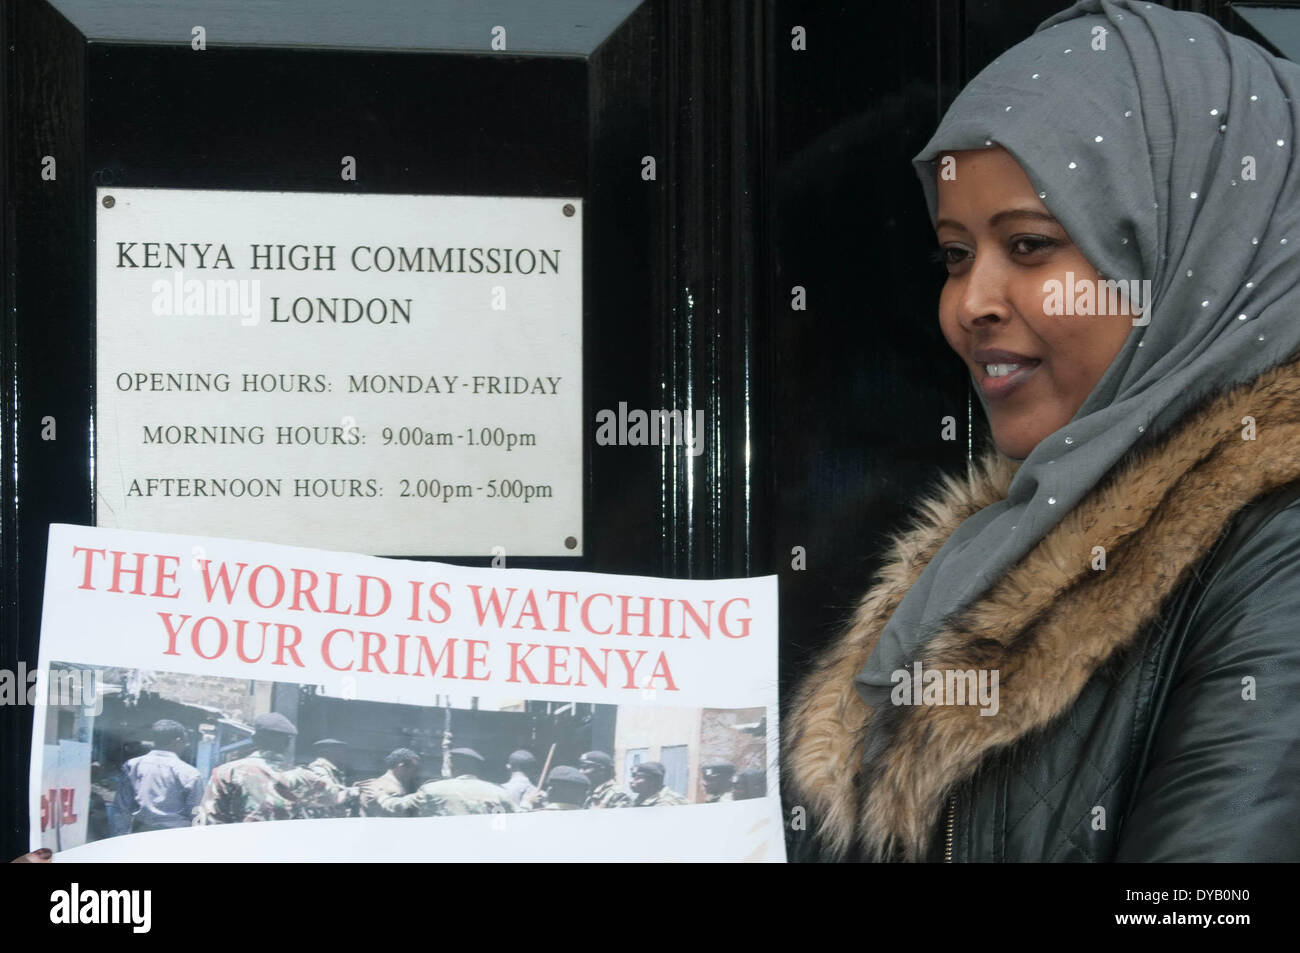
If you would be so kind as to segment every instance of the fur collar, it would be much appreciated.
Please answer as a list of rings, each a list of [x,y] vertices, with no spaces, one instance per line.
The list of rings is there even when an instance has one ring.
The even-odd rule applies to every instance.
[[[921,501],[910,526],[894,536],[884,564],[842,635],[825,651],[795,696],[785,736],[784,762],[790,801],[807,805],[816,819],[821,843],[837,856],[858,845],[869,858],[922,859],[951,787],[971,776],[984,758],[1066,712],[1095,671],[1118,650],[1132,643],[1245,504],[1300,477],[1300,360],[1274,368],[1253,381],[1204,398],[1165,433],[1130,451],[1066,517],[977,601],[952,616],[926,647],[923,668],[999,670],[999,715],[982,718],[976,705],[890,706],[876,715],[880,756],[864,767],[861,754],[873,713],[851,685],[903,595],[958,524],[980,509],[1002,498],[1019,464],[994,449],[988,452],[965,479],[945,478],[936,491]],[[1092,570],[1094,546],[1106,547],[1106,571]],[[1243,439],[1244,417],[1255,418],[1256,440]]]

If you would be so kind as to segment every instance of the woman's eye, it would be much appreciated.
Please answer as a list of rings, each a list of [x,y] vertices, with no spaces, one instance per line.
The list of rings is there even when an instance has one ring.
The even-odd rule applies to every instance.
[[[1051,239],[1039,236],[1022,236],[1011,239],[1011,249],[1013,254],[1022,255],[1028,255],[1055,246],[1056,242]]]
[[[961,264],[967,253],[965,249],[958,247],[941,247],[931,253],[931,259],[947,268]]]

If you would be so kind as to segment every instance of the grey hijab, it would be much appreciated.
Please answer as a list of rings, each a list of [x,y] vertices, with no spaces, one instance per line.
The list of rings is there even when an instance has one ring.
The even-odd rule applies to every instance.
[[[893,672],[909,667],[946,617],[974,601],[1039,542],[1128,451],[1165,431],[1206,394],[1256,377],[1290,358],[1300,344],[1300,67],[1224,30],[1207,17],[1142,2],[1084,0],[1040,23],[1034,34],[999,57],[959,94],[930,141],[914,160],[933,221],[936,216],[936,160],[944,151],[1000,145],[1014,156],[1046,205],[1094,268],[1110,279],[1150,279],[1149,324],[1132,326],[1125,344],[1069,424],[1042,440],[1023,461],[1004,500],[986,507],[959,525],[901,601],[855,683],[861,697],[873,708],[888,702]]]

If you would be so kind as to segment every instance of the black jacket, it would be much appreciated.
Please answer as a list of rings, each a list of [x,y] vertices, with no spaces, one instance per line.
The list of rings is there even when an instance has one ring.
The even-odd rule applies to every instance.
[[[807,678],[787,719],[784,764],[792,859],[963,861],[1300,861],[1300,363],[1275,369],[1252,383],[1208,398],[1176,426],[1134,450],[1041,544],[925,647],[924,668],[995,668],[1001,673],[999,713],[981,717],[973,706],[889,706],[872,713],[850,687],[892,610],[942,542],[971,513],[1003,496],[1016,464],[993,451],[965,482],[948,480],[911,529],[897,538],[891,557],[860,605],[853,623]],[[1241,419],[1248,414],[1257,420],[1255,440],[1242,440]],[[861,752],[869,734],[882,754],[864,765]],[[1106,549],[1105,570],[1091,558],[1098,544]]]
[[[994,757],[978,776],[952,792],[952,837],[948,837],[947,811],[933,835],[931,861],[1300,861],[1300,481],[1270,494],[1246,509],[1139,642],[1115,667],[1096,673],[1069,715],[1048,731]],[[1089,819],[1071,829],[1053,823],[1060,815]],[[1254,701],[1243,698],[1247,678],[1254,678]]]

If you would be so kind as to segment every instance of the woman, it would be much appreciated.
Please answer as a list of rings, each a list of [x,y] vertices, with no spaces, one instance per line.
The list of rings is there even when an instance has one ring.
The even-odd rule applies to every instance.
[[[793,833],[796,856],[910,861],[1300,860],[1300,160],[1300,69],[1201,17],[1142,2],[1085,0],[1053,17],[987,68],[961,93],[916,161],[948,274],[938,309],[944,336],[967,365],[990,421],[993,443],[966,481],[946,480],[919,508],[846,630],[805,679],[786,724],[788,802],[807,813],[809,833]]]

